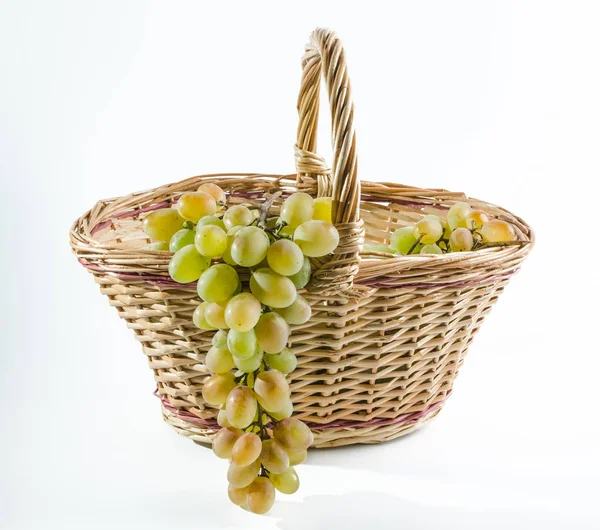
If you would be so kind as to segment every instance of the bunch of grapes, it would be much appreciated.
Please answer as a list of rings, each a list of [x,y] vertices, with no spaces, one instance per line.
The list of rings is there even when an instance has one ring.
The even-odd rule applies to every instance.
[[[195,192],[182,195],[174,208],[152,212],[144,219],[143,230],[153,241],[151,248],[175,252],[169,264],[169,275],[178,283],[197,282],[197,292],[202,301],[193,313],[193,322],[199,329],[216,331],[204,363],[212,375],[204,382],[202,393],[205,402],[220,409],[217,420],[221,428],[214,437],[213,450],[218,457],[231,460],[227,473],[231,502],[255,513],[266,513],[273,504],[276,490],[286,494],[294,493],[299,488],[299,479],[294,467],[305,460],[314,436],[307,425],[292,417],[293,407],[286,375],[296,368],[297,360],[293,352],[287,348],[291,325],[302,325],[311,317],[311,306],[297,291],[307,285],[311,275],[310,258],[325,257],[337,247],[340,235],[331,222],[331,198],[314,199],[306,193],[294,193],[283,202],[279,217],[268,217],[270,199],[259,209],[252,209],[245,205],[226,206],[226,195],[218,185],[206,183]],[[241,282],[239,274],[244,269],[249,272],[249,282]]]
[[[442,219],[435,215],[427,215],[414,224],[396,229],[391,237],[390,245],[364,245],[365,250],[391,253],[404,255],[411,254],[438,254],[476,250],[484,247],[506,245],[515,240],[515,231],[512,225],[502,220],[492,219],[484,212],[480,210],[474,210],[467,203],[455,203],[448,211],[447,219]]]

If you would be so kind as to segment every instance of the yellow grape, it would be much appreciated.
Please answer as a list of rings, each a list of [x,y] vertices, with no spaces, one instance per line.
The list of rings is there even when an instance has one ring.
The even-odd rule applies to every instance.
[[[245,386],[237,386],[230,391],[226,401],[226,407],[227,419],[232,426],[242,429],[247,428],[253,420],[257,411],[257,402],[252,390]]]
[[[285,406],[286,402],[290,395],[290,391],[288,383],[282,373],[277,370],[270,370],[265,372],[261,372],[256,378],[254,386],[254,391],[261,405],[268,411],[276,411],[280,410]]]
[[[196,225],[196,229],[197,229],[203,226],[212,225],[217,226],[225,231],[227,231],[226,227],[221,218],[215,215],[207,216],[201,218]]]
[[[247,506],[250,511],[257,514],[266,514],[271,508],[275,499],[275,490],[273,485],[269,479],[265,477],[257,477],[249,487],[247,497]]]
[[[262,315],[259,319],[255,327],[256,336],[259,346],[265,353],[272,354],[277,353],[283,350],[287,344],[290,331],[289,326],[282,316],[274,312],[270,312]]]
[[[194,311],[192,316],[193,324],[200,329],[208,331],[217,329],[211,325],[205,318],[206,314],[206,310],[209,304],[203,301]]]
[[[332,198],[328,197],[320,197],[314,200],[314,212],[312,218],[314,220],[321,220],[330,223],[332,222]]]
[[[213,197],[217,203],[221,203],[224,205],[226,202],[226,195],[222,188],[217,185],[213,183],[205,183],[200,185],[197,191],[205,193]]]
[[[252,213],[246,206],[240,205],[234,205],[225,212],[223,216],[223,221],[228,231],[235,226],[247,226],[253,221],[254,217]]]
[[[214,225],[205,225],[197,228],[197,229],[194,241],[196,248],[201,255],[212,258],[219,257],[227,250],[228,240],[226,232],[218,226]]]
[[[288,451],[287,450],[290,461],[290,466],[294,466],[298,465],[302,463],[306,460],[308,453],[306,449],[303,450],[299,451]]]
[[[239,265],[245,267],[252,267],[258,264],[265,259],[269,245],[269,239],[266,233],[258,227],[252,226],[242,227],[235,235],[230,250],[230,254],[233,260]]]
[[[260,462],[258,459],[248,466],[239,466],[232,462],[229,466],[227,474],[228,483],[235,488],[244,488],[250,485],[256,478],[260,470]]]
[[[443,254],[443,253],[439,246],[435,244],[426,244],[421,248],[420,253],[421,254]]]
[[[163,241],[168,242],[176,232],[182,229],[185,221],[174,208],[166,208],[164,209],[156,210],[146,215],[142,223],[142,229],[147,236],[154,241]]]
[[[294,468],[290,466],[287,470],[280,474],[271,474],[269,478],[273,484],[276,489],[282,493],[287,494],[293,494],[298,490],[299,486],[299,479],[297,474]]]
[[[489,221],[488,215],[484,212],[480,210],[471,210],[465,218],[467,228],[471,229],[480,228]]]
[[[288,374],[294,371],[297,366],[297,359],[293,352],[287,348],[285,348],[279,353],[265,355],[265,361],[270,368],[280,371],[283,374]]]
[[[250,279],[250,289],[253,295],[262,303],[273,308],[283,308],[292,304],[296,296],[296,288],[293,283],[289,278],[276,273],[268,268],[262,268],[253,272]]]
[[[225,408],[221,408],[218,413],[217,418],[217,422],[220,427],[230,427],[231,425],[227,419],[226,412]]]
[[[289,276],[290,279],[294,285],[298,289],[302,289],[307,285],[310,280],[311,276],[311,266],[310,261],[308,257],[304,257],[303,265],[300,270],[296,274]]]
[[[300,451],[304,449],[308,449],[314,440],[313,434],[307,425],[303,422],[295,418],[287,418],[278,422],[273,429],[273,436],[286,450],[295,451]]]
[[[174,234],[170,240],[168,248],[171,252],[176,252],[182,248],[188,245],[194,244],[195,231],[188,229],[181,229]]]
[[[215,199],[209,194],[202,192],[196,192],[194,193],[186,193],[180,197],[176,205],[176,208],[180,216],[195,223],[197,223],[203,216],[211,216],[215,214],[217,208]]]
[[[228,372],[221,374],[215,374],[210,377],[204,382],[202,392],[203,399],[209,404],[215,406],[223,405],[226,401],[230,393],[236,386],[233,373]]]
[[[235,442],[231,451],[231,460],[237,465],[242,466],[247,466],[259,458],[262,448],[262,442],[260,437],[254,433],[247,432],[241,435]]]
[[[254,355],[257,349],[258,345],[255,331],[253,329],[243,332],[237,331],[233,329],[228,330],[227,346],[233,356],[237,359],[245,360],[248,359]]]
[[[414,228],[414,234],[415,238],[419,239],[422,244],[432,244],[438,241],[442,237],[444,230],[439,218],[432,216],[427,216],[417,222]]]
[[[235,269],[229,265],[220,263],[212,266],[202,273],[198,280],[197,289],[198,294],[205,302],[212,302],[221,303],[232,297],[239,284],[239,277]]]
[[[230,484],[228,487],[228,496],[232,503],[243,508],[247,508],[247,498],[250,485],[242,488],[235,488]]]
[[[242,332],[248,331],[254,328],[260,317],[261,313],[261,305],[254,295],[245,292],[236,295],[230,299],[226,306],[224,315],[227,326],[232,329]]]
[[[312,257],[322,257],[334,251],[339,242],[339,233],[333,224],[318,220],[310,220],[297,227],[294,233],[294,241],[300,248],[305,256]]]
[[[297,294],[294,302],[290,305],[284,308],[276,308],[274,311],[283,317],[288,324],[297,325],[301,325],[305,323],[310,319],[312,312],[311,307],[303,296]]]
[[[267,439],[262,442],[262,450],[260,456],[260,460],[263,466],[271,473],[282,473],[288,469],[289,465],[289,456],[283,446],[273,439]]]
[[[451,230],[458,228],[467,228],[466,216],[471,212],[471,207],[467,204],[462,202],[458,202],[453,205],[449,210],[447,216],[447,222]]]
[[[405,256],[417,241],[414,233],[415,229],[414,225],[410,225],[408,226],[399,228],[394,231],[391,237],[390,248],[391,249]],[[414,253],[416,249],[412,251]]]
[[[172,257],[169,263],[169,274],[174,281],[184,284],[193,282],[199,279],[202,274],[207,270],[210,265],[210,259],[199,254],[194,245],[190,244],[177,251]]]
[[[213,450],[216,456],[223,459],[227,459],[231,458],[233,449],[238,439],[244,435],[242,430],[231,427],[227,427],[219,430],[215,435],[212,442]]]
[[[250,373],[256,371],[260,366],[262,362],[263,358],[263,352],[258,347],[254,354],[250,357],[246,359],[240,359],[237,357],[232,357],[236,367],[243,372]]]
[[[150,243],[145,246],[145,248],[149,250],[160,251],[168,251],[170,250],[169,245],[169,243],[165,241],[155,241],[157,242]]]
[[[457,228],[452,231],[449,241],[450,249],[454,252],[470,251],[472,249],[474,242],[472,233],[468,229],[464,228]]]
[[[229,327],[226,322],[224,313],[225,309],[222,304],[212,303],[208,303],[205,309],[204,317],[208,324],[214,328],[222,330],[226,330]]]
[[[299,246],[290,240],[282,239],[275,242],[269,247],[266,255],[267,257],[268,266],[274,271],[285,276],[291,276],[297,273],[301,270],[304,263],[304,256]]]
[[[484,241],[489,242],[503,242],[515,240],[515,232],[513,227],[507,222],[500,220],[491,220],[484,224],[481,231]]]
[[[213,346],[207,353],[205,359],[205,364],[209,371],[212,373],[218,374],[227,372],[234,368],[235,364],[232,356],[228,349],[224,348],[216,348]]]
[[[227,344],[227,332],[223,330],[218,330],[213,336],[212,340],[212,344],[214,347],[221,348],[226,348]]]
[[[283,203],[280,213],[280,219],[286,223],[291,228],[295,228],[312,218],[314,211],[314,203],[312,197],[306,193],[302,192],[298,192],[289,196]]]

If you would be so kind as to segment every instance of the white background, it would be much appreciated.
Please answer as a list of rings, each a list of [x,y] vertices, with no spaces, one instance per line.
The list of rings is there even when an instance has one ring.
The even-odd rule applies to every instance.
[[[0,527],[4,529],[329,529],[338,524],[357,529],[600,529],[598,494],[600,471],[598,302],[598,201],[600,170],[600,13],[597,1],[364,2],[34,2],[0,2],[0,173],[2,180],[2,303],[0,479]],[[382,446],[313,451],[301,471],[301,492],[279,500],[268,517],[253,516],[231,506],[226,497],[225,463],[162,424],[152,376],[136,341],[68,249],[69,224],[98,200],[212,171],[292,172],[301,53],[311,30],[319,24],[337,29],[345,44],[353,83],[361,178],[453,189],[500,204],[524,217],[537,231],[537,245],[478,334],[448,404],[435,422],[416,434]],[[321,152],[329,154],[325,119]]]

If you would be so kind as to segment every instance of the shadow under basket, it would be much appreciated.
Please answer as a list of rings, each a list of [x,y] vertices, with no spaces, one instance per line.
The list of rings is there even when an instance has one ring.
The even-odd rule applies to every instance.
[[[445,190],[423,189],[398,184],[362,182],[357,179],[356,150],[350,85],[340,40],[329,30],[315,30],[303,58],[303,77],[298,106],[300,118],[294,175],[226,174],[200,176],[129,196],[101,201],[74,223],[71,232],[72,249],[139,340],[154,375],[165,421],[181,434],[199,442],[209,442],[217,428],[217,410],[203,402],[201,391],[208,374],[204,361],[214,332],[195,328],[191,315],[200,301],[194,284],[180,285],[170,279],[167,268],[172,253],[145,249],[149,241],[140,226],[147,212],[172,206],[183,193],[196,190],[202,183],[213,182],[226,190],[229,206],[236,204],[259,205],[270,195],[281,191],[271,210],[276,216],[283,199],[299,189],[315,196],[333,196],[333,221],[340,233],[340,245],[329,259],[315,263],[311,282],[301,293],[312,306],[312,317],[306,324],[292,327],[290,347],[298,358],[298,368],[289,376],[295,415],[312,427],[317,447],[383,442],[415,430],[435,417],[452,391],[452,385],[469,346],[489,310],[532,248],[533,233],[523,220],[500,207]],[[454,202],[464,202],[514,226],[520,244],[460,253],[403,256],[363,251],[363,243],[389,243],[393,231],[432,213],[444,218]],[[334,161],[332,171],[315,152],[320,80],[323,74],[332,106]]]

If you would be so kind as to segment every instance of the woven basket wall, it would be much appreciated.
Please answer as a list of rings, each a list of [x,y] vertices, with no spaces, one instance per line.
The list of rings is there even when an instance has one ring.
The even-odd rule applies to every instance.
[[[315,270],[304,294],[314,310],[308,323],[292,328],[291,347],[298,358],[298,368],[290,375],[295,414],[309,424],[315,433],[315,446],[381,442],[406,434],[434,418],[447,399],[468,347],[490,309],[532,247],[533,234],[524,221],[502,208],[446,190],[423,189],[396,184],[358,181],[351,92],[343,50],[337,37],[328,30],[315,30],[303,58],[303,75],[298,107],[300,118],[294,175],[230,174],[206,175],[116,199],[101,201],[74,223],[71,232],[71,245],[78,259],[91,272],[102,291],[136,335],[154,373],[164,418],[178,432],[199,442],[207,442],[216,428],[216,410],[202,402],[202,382],[209,376],[203,362],[214,332],[201,331],[192,324],[192,312],[200,302],[194,285],[176,285],[167,274],[171,253],[144,249],[148,241],[140,226],[147,212],[172,205],[183,192],[195,191],[202,182],[215,182],[228,193],[228,205],[244,203],[259,204],[272,192],[284,192],[274,204],[274,214],[285,197],[299,188],[315,196],[334,196],[334,221],[340,233],[340,245],[329,260],[313,263]],[[405,256],[362,252],[362,243],[388,243],[392,232],[430,212],[444,217],[450,206],[460,200],[514,225],[523,244],[461,253]],[[321,74],[325,78],[332,114],[334,158],[332,171],[315,152]]]

